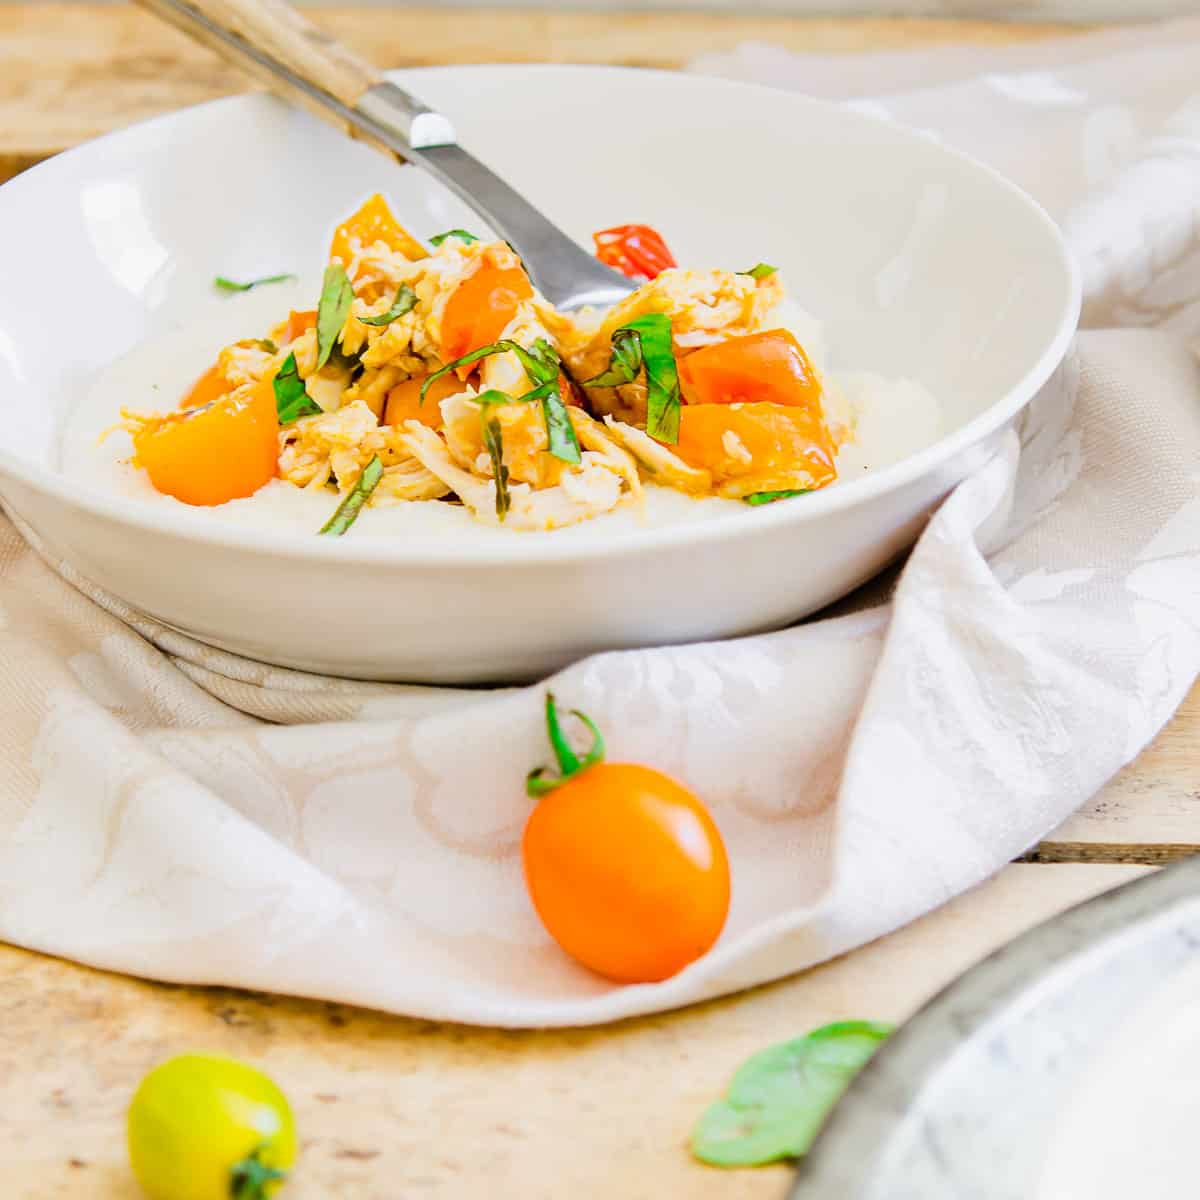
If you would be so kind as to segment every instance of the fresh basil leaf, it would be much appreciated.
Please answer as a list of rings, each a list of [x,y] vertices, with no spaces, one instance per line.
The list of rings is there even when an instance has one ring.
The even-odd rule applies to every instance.
[[[289,281],[296,278],[295,274],[283,273],[241,282],[221,276],[215,277],[213,281],[215,287],[221,290],[229,292],[245,292],[259,286]]]
[[[340,263],[334,262],[327,267],[324,276],[316,323],[318,356],[316,366],[317,371],[326,364],[343,329],[354,298],[354,293],[347,275]]]
[[[559,359],[556,351],[544,338],[538,338],[532,348],[523,347],[512,341],[505,340],[477,349],[442,367],[428,376],[421,387],[421,403],[434,382],[454,370],[497,354],[513,352],[536,387],[518,400],[541,400],[550,453],[564,461],[575,463],[581,462],[581,453],[576,435],[563,399],[559,382]]]
[[[746,275],[758,280],[764,279],[769,277],[777,272],[778,268],[761,262],[746,271],[738,272],[738,274]]]
[[[480,241],[478,237],[468,231],[461,229],[453,229],[434,236],[429,239],[432,246],[438,247],[448,239],[454,238],[468,244]]]
[[[643,365],[643,357],[640,334],[633,329],[622,327],[613,332],[611,343],[611,355],[609,367],[589,380],[582,381],[583,387],[615,387],[633,382]]]
[[[647,385],[647,433],[660,442],[672,445],[678,443],[681,401],[677,370],[673,349],[670,319],[666,314],[650,313],[634,319],[622,327],[639,334]]]
[[[495,509],[498,520],[503,523],[510,508],[511,498],[508,489],[509,471],[503,460],[502,428],[498,419],[489,412],[493,406],[516,403],[513,397],[497,389],[489,389],[475,398],[480,408],[482,440],[492,465],[495,488]]]
[[[378,316],[359,318],[362,324],[377,327],[388,325],[395,320],[411,311],[417,305],[417,297],[413,289],[405,283],[400,285],[392,306],[384,313]]]
[[[771,1047],[752,1056],[736,1072],[724,1098],[705,1111],[692,1132],[691,1149],[695,1157],[714,1166],[754,1166],[803,1155],[811,1146],[825,1120],[852,1080],[891,1032],[891,1026],[865,1021],[849,1021],[824,1026],[803,1037]]]
[[[813,489],[784,489],[780,490],[759,492],[747,495],[742,498],[744,503],[754,506],[760,506],[784,499],[806,494]]]
[[[578,464],[581,460],[581,450],[561,390],[559,355],[544,338],[537,338],[531,351],[512,342],[512,347],[536,387],[522,399],[541,401],[545,426],[547,431],[549,452],[563,461]]]
[[[356,520],[361,510],[377,486],[383,472],[383,466],[377,454],[368,463],[354,485],[343,499],[329,520],[319,531],[320,535],[342,536]]]
[[[281,425],[289,424],[302,417],[319,413],[323,410],[309,397],[304,382],[299,375],[295,354],[290,352],[272,381],[276,403],[278,419]]]
[[[270,339],[264,338],[254,340],[258,348],[269,354],[274,354],[278,352],[278,347],[275,342]]]

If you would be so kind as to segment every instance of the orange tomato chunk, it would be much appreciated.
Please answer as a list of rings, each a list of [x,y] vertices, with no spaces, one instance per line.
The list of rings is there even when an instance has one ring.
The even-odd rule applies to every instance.
[[[218,366],[214,364],[199,377],[185,397],[181,401],[179,407],[183,409],[192,409],[202,407],[222,397],[231,390],[228,382],[221,373]]]
[[[136,464],[146,470],[155,489],[194,506],[211,506],[253,494],[275,476],[278,450],[278,424],[272,380],[268,377],[248,391],[222,396],[205,406],[149,420],[133,434]]]
[[[281,340],[286,344],[294,341],[310,329],[315,327],[318,315],[316,310],[300,311],[300,312],[294,310],[289,313],[289,317],[281,332]]]
[[[397,426],[410,419],[415,419],[434,429],[441,428],[443,421],[439,405],[441,400],[464,391],[463,385],[453,373],[440,378],[431,385],[422,404],[420,392],[426,377],[419,377],[407,380],[395,386],[388,392],[383,423],[390,426]]]
[[[522,267],[500,267],[483,258],[480,266],[457,286],[447,301],[441,322],[441,344],[443,361],[448,362],[495,342],[516,314],[519,303],[532,298],[533,290],[528,277]]]
[[[784,405],[817,405],[822,397],[820,382],[805,352],[790,332],[780,329],[734,338],[693,352],[679,361],[680,384],[684,399],[695,404],[766,403]]]
[[[706,807],[688,790],[659,771],[638,764],[600,763],[575,775],[540,800],[526,824],[522,846],[525,875],[532,902],[548,932],[568,954],[604,977],[623,983],[654,982],[668,978],[705,953],[717,941],[726,920],[730,897],[730,870],[722,838]]]
[[[336,229],[330,249],[330,258],[339,258],[344,266],[348,266],[356,253],[351,242],[356,240],[362,248],[381,242],[411,261],[427,257],[429,251],[397,222],[383,196],[377,193],[372,196],[350,217]]]
[[[738,496],[758,491],[823,488],[837,479],[834,445],[819,405],[808,407],[758,403],[754,404],[688,404],[681,407],[679,439],[673,451],[691,466],[709,470],[722,495]]]

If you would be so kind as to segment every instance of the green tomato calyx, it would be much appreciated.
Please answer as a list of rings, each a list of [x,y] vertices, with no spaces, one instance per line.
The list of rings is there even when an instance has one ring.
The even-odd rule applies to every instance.
[[[570,714],[583,723],[593,736],[593,743],[582,758],[573,750],[564,733],[553,693],[547,692],[545,712],[548,738],[555,755],[560,774],[556,777],[546,775],[547,768],[543,766],[534,769],[526,776],[526,792],[532,798],[541,798],[576,775],[603,761],[605,750],[604,740],[597,726],[587,715],[578,710],[570,710]]]

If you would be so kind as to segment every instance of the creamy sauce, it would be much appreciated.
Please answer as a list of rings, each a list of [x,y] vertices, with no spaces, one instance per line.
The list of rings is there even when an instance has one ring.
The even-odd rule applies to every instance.
[[[220,300],[185,327],[151,340],[100,373],[67,422],[61,437],[61,470],[74,479],[111,493],[188,513],[188,520],[292,533],[318,530],[337,507],[338,497],[332,490],[308,491],[276,479],[253,496],[211,508],[193,508],[155,490],[144,472],[131,465],[132,444],[128,433],[114,428],[122,407],[144,412],[171,410],[223,347],[241,338],[263,335],[292,309],[310,308],[320,282],[309,281],[269,286]],[[708,520],[746,510],[741,501],[696,497],[648,484],[644,506],[630,505],[567,528],[534,535],[482,524],[461,505],[432,500],[364,510],[354,525],[354,537],[398,539],[408,545],[457,543],[494,544],[497,538],[547,537],[585,541],[635,534],[645,528]],[[915,383],[865,374],[845,374],[831,384],[831,405],[852,412],[857,431],[839,455],[839,472],[843,481],[904,458],[940,437],[940,414],[936,401]],[[779,308],[815,362],[825,361],[820,326],[790,304]]]
[[[1182,1200],[1196,1194],[1196,1155],[1193,1141],[1200,1112],[1200,962],[1177,973],[1120,1027],[1078,1085],[1073,1100],[1056,1128],[1035,1200]]]

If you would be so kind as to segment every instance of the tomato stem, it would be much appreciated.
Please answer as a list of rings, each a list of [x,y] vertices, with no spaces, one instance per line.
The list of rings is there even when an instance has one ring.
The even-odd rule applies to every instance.
[[[587,715],[578,710],[570,710],[570,715],[574,716],[588,728],[594,738],[591,746],[582,759],[573,750],[564,733],[553,693],[547,692],[545,710],[548,738],[555,755],[560,773],[557,778],[546,775],[547,767],[538,767],[529,772],[526,779],[526,790],[529,797],[538,798],[545,795],[569,779],[603,760],[605,752],[604,740],[597,726]]]
[[[286,1179],[287,1172],[263,1164],[258,1158],[261,1149],[237,1163],[231,1168],[230,1179],[230,1200],[267,1200],[267,1184]]]

